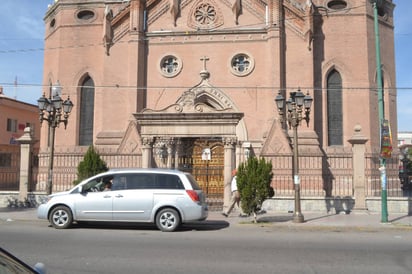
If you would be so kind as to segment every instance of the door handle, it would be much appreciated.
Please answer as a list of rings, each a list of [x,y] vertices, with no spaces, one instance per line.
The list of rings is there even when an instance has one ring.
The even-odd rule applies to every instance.
[[[122,198],[124,196],[120,194],[119,194],[114,197],[118,198]]]
[[[111,196],[110,195],[106,195],[102,198],[111,198]]]

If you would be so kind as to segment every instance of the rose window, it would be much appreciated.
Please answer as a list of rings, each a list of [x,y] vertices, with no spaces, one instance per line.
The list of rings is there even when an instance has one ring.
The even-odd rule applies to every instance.
[[[203,25],[209,25],[215,22],[216,18],[216,11],[214,7],[207,3],[201,3],[197,8],[194,13],[195,20],[200,24]]]

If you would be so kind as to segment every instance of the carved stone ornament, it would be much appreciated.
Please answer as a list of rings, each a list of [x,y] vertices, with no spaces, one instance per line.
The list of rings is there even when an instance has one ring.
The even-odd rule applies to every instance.
[[[195,29],[200,30],[207,30],[216,28],[223,25],[223,16],[220,10],[216,8],[218,6],[211,0],[202,0],[195,2],[192,7],[190,12],[191,16],[188,17],[188,26]]]

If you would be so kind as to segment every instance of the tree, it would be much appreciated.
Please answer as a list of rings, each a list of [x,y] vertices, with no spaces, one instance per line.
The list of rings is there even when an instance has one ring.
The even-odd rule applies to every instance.
[[[260,210],[265,199],[273,196],[274,192],[271,186],[271,182],[273,175],[271,162],[267,161],[263,158],[258,159],[255,157],[251,157],[245,162],[239,165],[237,176],[237,183],[241,198],[241,202],[242,210],[247,214],[254,213],[254,222],[257,223],[256,216],[258,211]]]
[[[77,168],[77,180],[74,181],[73,184],[76,185],[85,179],[97,174],[108,170],[108,168],[106,164],[100,157],[100,156],[95,149],[93,145],[91,145],[84,156],[83,161],[80,162]]]

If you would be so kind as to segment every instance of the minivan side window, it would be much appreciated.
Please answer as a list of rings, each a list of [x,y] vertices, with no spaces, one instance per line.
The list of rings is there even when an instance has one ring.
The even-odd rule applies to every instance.
[[[127,179],[125,175],[126,174],[115,174],[112,183],[112,191],[115,190],[123,190],[127,189]]]
[[[201,190],[201,189],[197,182],[191,174],[185,174],[188,179],[190,182],[192,186],[193,190]]]
[[[101,191],[101,187],[103,186],[103,182],[102,177],[98,177],[86,183],[83,187],[83,191],[86,192],[97,192]]]
[[[151,189],[155,188],[154,183],[155,181],[154,174],[150,174],[142,173],[140,174],[129,174],[126,176],[127,180],[127,189]]]
[[[157,184],[159,189],[184,189],[183,183],[181,181],[179,177],[180,176],[169,174],[157,174],[156,178],[157,180]]]
[[[144,173],[130,173],[126,174],[118,174],[114,177],[113,181],[112,190],[135,189],[184,189],[184,186],[179,176],[172,174],[166,174]]]

